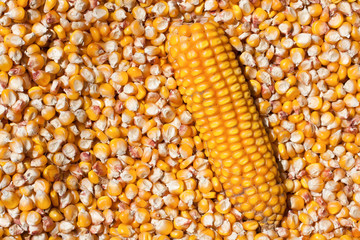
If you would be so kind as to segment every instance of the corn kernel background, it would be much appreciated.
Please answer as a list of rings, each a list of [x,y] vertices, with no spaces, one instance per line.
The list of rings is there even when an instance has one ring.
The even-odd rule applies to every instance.
[[[148,0],[0,0],[0,240],[120,240],[124,239],[155,240],[181,239],[268,240],[272,239],[307,240],[347,240],[360,238],[360,132],[360,81],[360,2],[353,0],[172,0],[168,1]],[[287,197],[285,214],[276,227],[261,228],[262,220],[243,221],[252,217],[240,210],[252,201],[248,200],[237,206],[226,191],[235,189],[225,183],[207,155],[202,133],[195,126],[196,116],[191,114],[182,99],[185,89],[178,85],[175,67],[171,63],[167,38],[174,26],[210,22],[218,23],[218,32],[224,32],[230,43],[227,47],[228,55],[239,61],[243,76],[249,87],[256,107],[267,131]],[[190,54],[196,45],[188,47]]]

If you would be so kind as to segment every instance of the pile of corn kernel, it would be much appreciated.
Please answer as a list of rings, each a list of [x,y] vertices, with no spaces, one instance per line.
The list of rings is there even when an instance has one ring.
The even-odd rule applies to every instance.
[[[181,239],[268,240],[272,239],[307,240],[347,240],[360,238],[360,105],[360,42],[360,5],[357,1],[289,0],[172,0],[168,1],[146,0],[0,0],[0,238],[6,240],[26,239],[31,240],[119,240],[123,239],[156,240]],[[239,59],[273,143],[288,195],[288,208],[280,226],[274,229],[262,229],[243,223],[241,213],[233,208],[223,192],[219,180],[214,175],[191,116],[181,99],[165,49],[167,31],[172,22],[200,22],[205,18],[219,22],[229,37],[232,46],[238,51]]]

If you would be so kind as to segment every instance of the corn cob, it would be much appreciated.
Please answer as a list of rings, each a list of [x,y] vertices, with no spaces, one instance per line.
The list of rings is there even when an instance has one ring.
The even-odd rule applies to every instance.
[[[211,163],[214,171],[222,184],[224,192],[236,209],[242,213],[245,221],[257,222],[263,227],[270,227],[278,224],[282,218],[286,207],[286,198],[283,185],[281,184],[276,162],[269,139],[258,113],[247,84],[235,56],[228,39],[216,23],[196,23],[191,25],[173,26],[168,37],[169,60],[175,71],[175,78],[184,101],[195,119],[197,128],[207,149],[206,153]]]

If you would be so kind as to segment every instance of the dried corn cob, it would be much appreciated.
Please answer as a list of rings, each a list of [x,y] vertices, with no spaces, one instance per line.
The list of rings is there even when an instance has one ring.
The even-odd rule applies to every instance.
[[[262,227],[270,227],[279,223],[286,207],[286,199],[283,186],[280,181],[277,165],[272,151],[270,142],[262,123],[250,93],[248,85],[242,73],[228,39],[216,23],[196,23],[191,25],[173,26],[168,37],[169,60],[175,69],[175,76],[181,93],[189,111],[193,113],[200,136],[206,144],[207,154],[213,166],[214,171],[223,185],[226,196],[230,198],[231,203],[243,214],[244,219],[256,227],[258,222]]]

